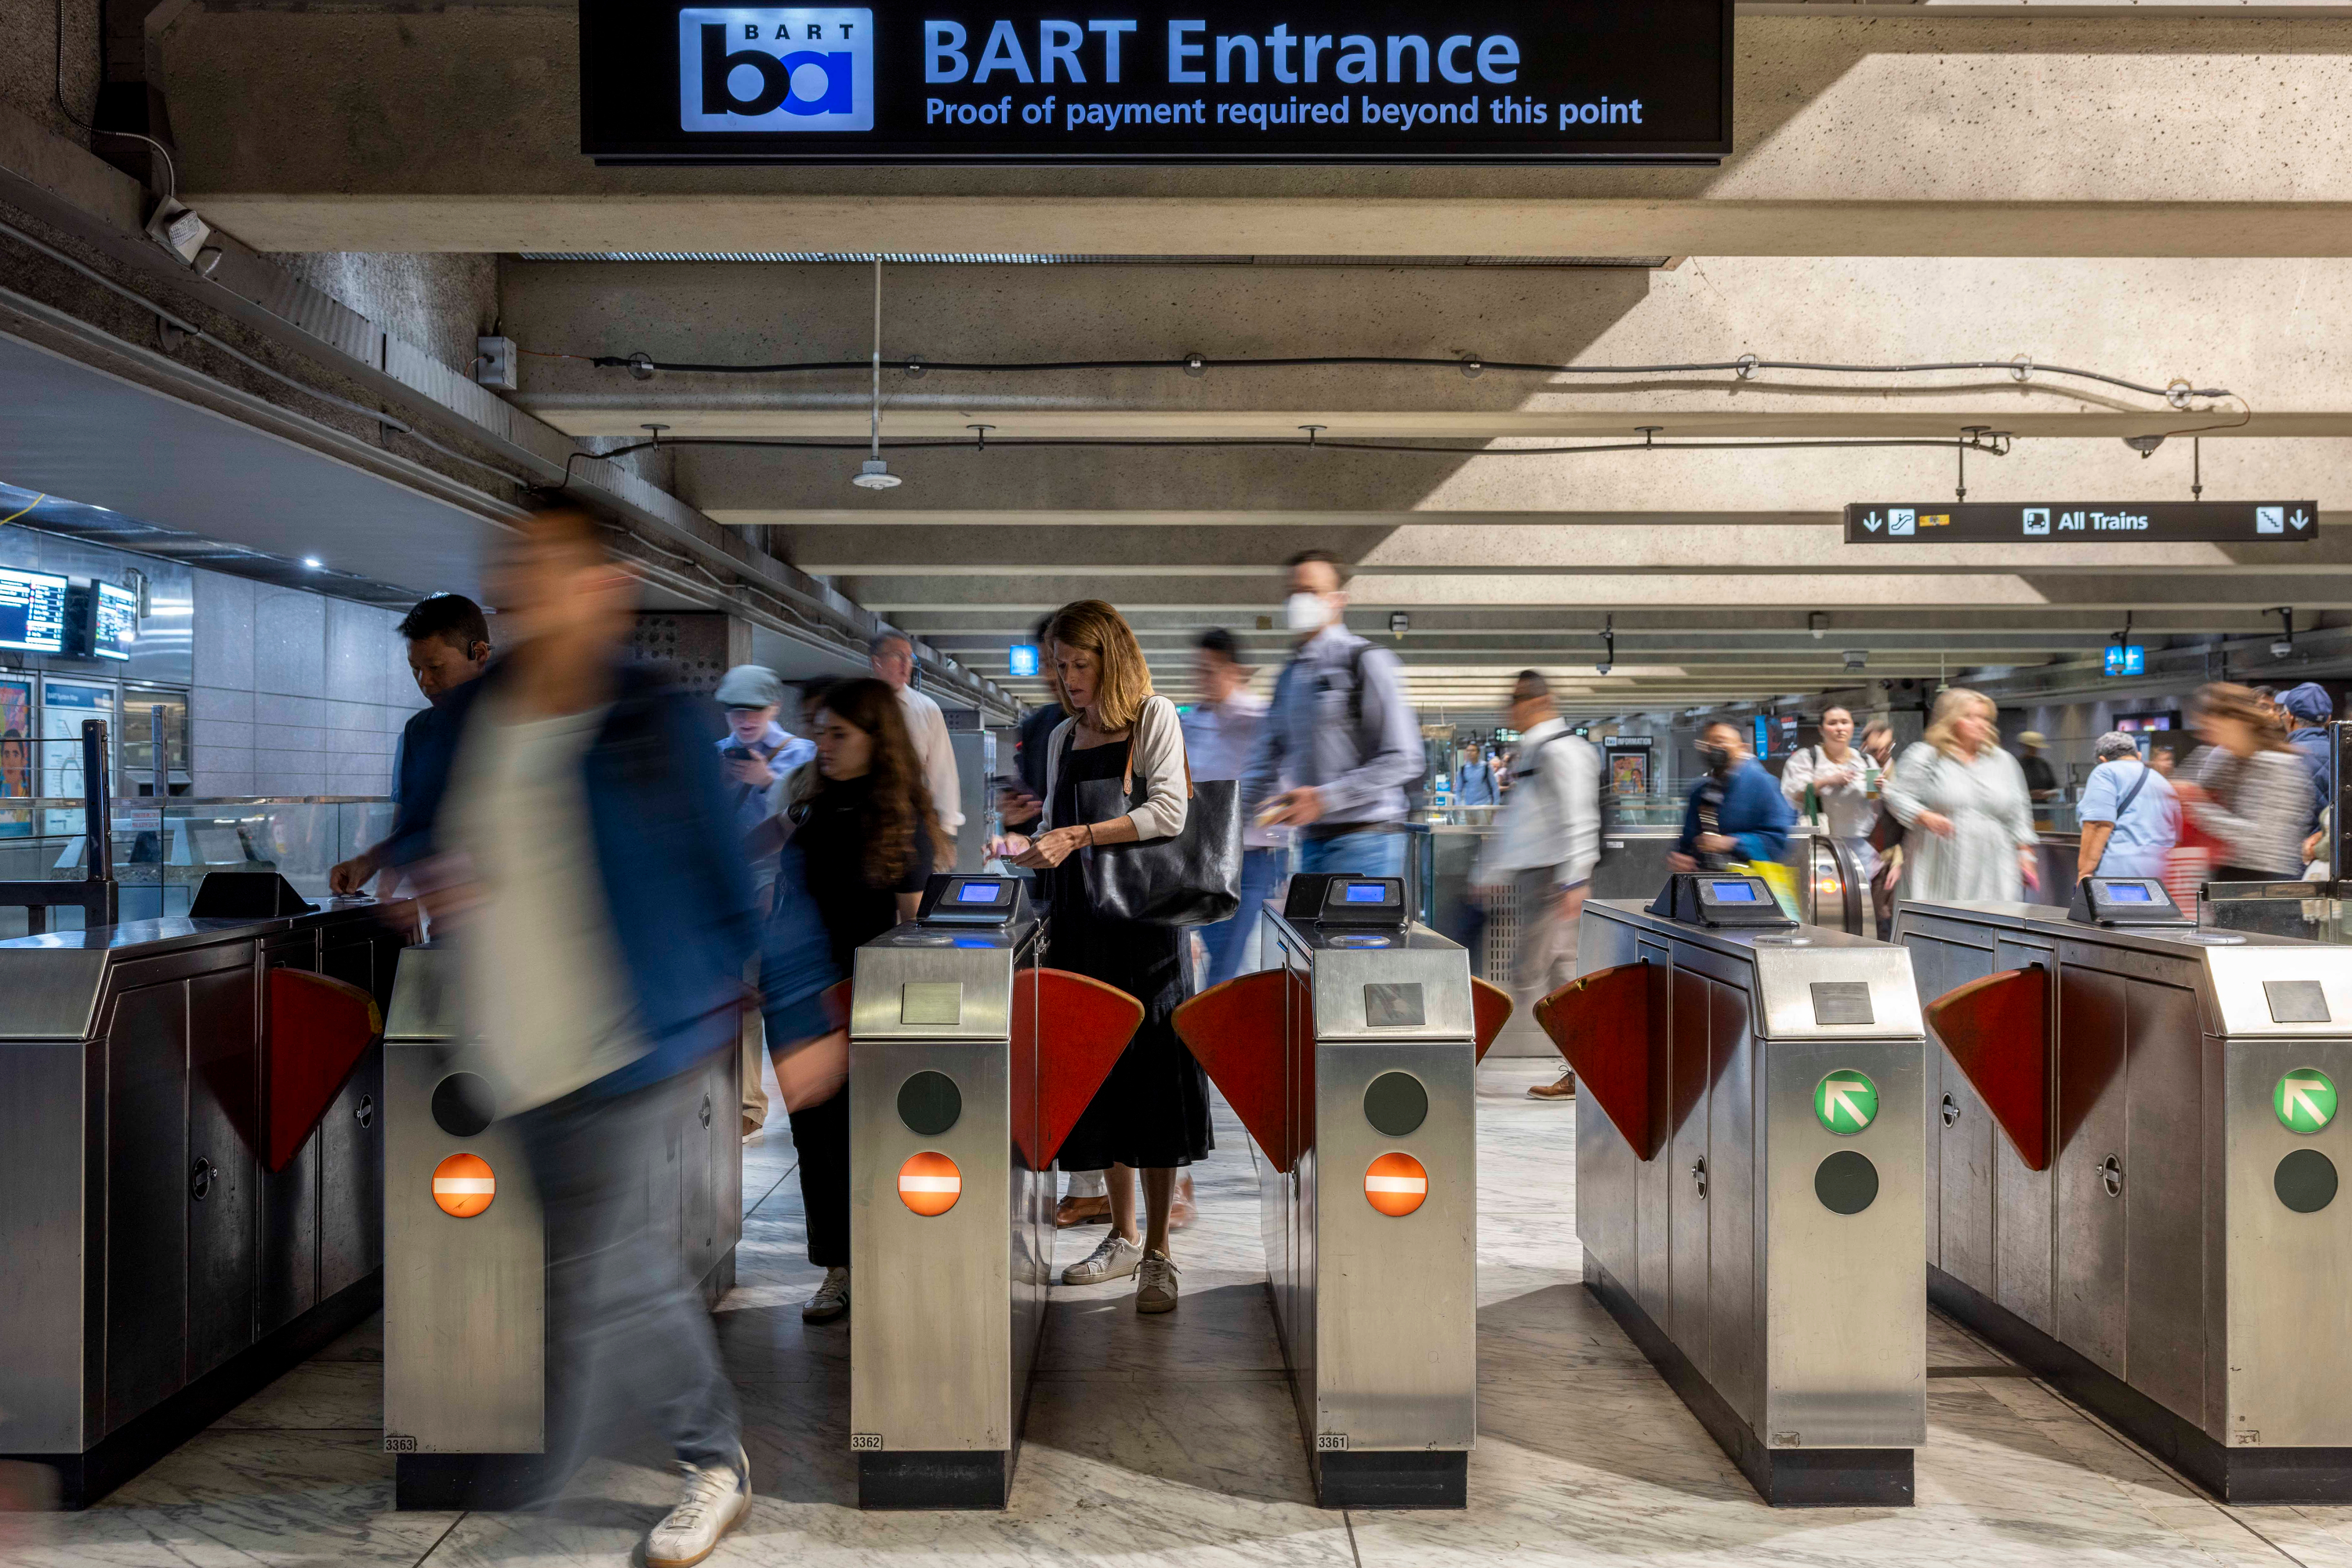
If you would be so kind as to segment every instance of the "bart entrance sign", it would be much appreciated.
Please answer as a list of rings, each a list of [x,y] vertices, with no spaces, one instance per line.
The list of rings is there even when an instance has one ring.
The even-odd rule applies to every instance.
[[[2246,542],[2287,543],[2312,541],[2317,534],[2318,508],[2315,501],[2179,502],[2038,501],[1969,503],[1923,501],[1848,504],[1843,511],[1847,542],[1903,545],[1922,543]]]
[[[880,0],[869,5],[720,5],[684,0],[580,0],[583,151],[603,162],[912,163],[1530,163],[1718,161],[1731,149],[1731,0],[1126,0],[1088,10],[1025,0]]]

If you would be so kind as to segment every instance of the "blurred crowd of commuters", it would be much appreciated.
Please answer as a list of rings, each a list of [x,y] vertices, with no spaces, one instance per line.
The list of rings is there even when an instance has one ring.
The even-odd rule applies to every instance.
[[[961,786],[943,714],[917,687],[914,645],[898,631],[874,638],[866,678],[804,680],[794,694],[763,667],[728,669],[711,699],[688,697],[630,656],[636,589],[597,524],[575,511],[543,511],[510,537],[488,574],[500,635],[469,599],[436,595],[401,623],[425,708],[403,732],[390,837],[331,872],[336,892],[404,880],[456,948],[473,1055],[520,1136],[549,1219],[550,1495],[581,1458],[634,1426],[656,1428],[682,1467],[682,1495],[646,1540],[647,1568],[684,1568],[707,1555],[749,1505],[750,1468],[709,1315],[641,1202],[684,1071],[716,1051],[740,1053],[746,1142],[766,1124],[765,1058],[790,1117],[811,1262],[825,1272],[801,1311],[814,1324],[849,1313],[849,1116],[844,987],[856,949],[913,917],[929,876],[955,864]],[[1023,720],[991,855],[1033,875],[1053,963],[1135,995],[1145,1019],[1062,1149],[1075,1184],[1056,1220],[1106,1223],[1103,1242],[1062,1277],[1076,1285],[1133,1278],[1139,1312],[1173,1310],[1181,1292],[1171,1237],[1192,1213],[1186,1169],[1213,1147],[1207,1081],[1170,1023],[1185,996],[1249,968],[1256,913],[1291,857],[1305,870],[1399,877],[1426,765],[1419,722],[1398,657],[1347,628],[1347,568],[1328,552],[1305,552],[1286,565],[1287,659],[1263,700],[1235,637],[1212,627],[1192,650],[1196,699],[1185,712],[1156,691],[1134,631],[1113,605],[1070,603],[1035,629],[1052,702]],[[1951,689],[1899,758],[1889,729],[1835,708],[1773,779],[1729,722],[1709,723],[1672,863],[1679,869],[1778,864],[1801,811],[1853,848],[1879,887],[1932,899],[2014,899],[2036,879],[2034,805],[2055,783],[2000,747],[1990,699]],[[2191,710],[2205,747],[2181,771],[2145,764],[2131,735],[2105,735],[2082,798],[2084,871],[2157,875],[2192,833],[2209,845],[2215,877],[2295,876],[2318,837],[2328,700],[2310,684],[2273,703],[2241,686],[2205,687]],[[1577,917],[1601,847],[1605,787],[1599,752],[1563,721],[1542,674],[1517,675],[1496,726],[1518,736],[1508,754],[1470,747],[1454,778],[1457,800],[1497,808],[1471,880],[1486,918],[1510,921],[1513,987],[1523,1008],[1574,974]],[[1182,930],[1097,916],[1088,897],[1088,848],[1179,834],[1189,814],[1187,780],[1237,780],[1247,827],[1239,916],[1202,931],[1197,973]],[[1567,1075],[1532,1093],[1569,1099]]]

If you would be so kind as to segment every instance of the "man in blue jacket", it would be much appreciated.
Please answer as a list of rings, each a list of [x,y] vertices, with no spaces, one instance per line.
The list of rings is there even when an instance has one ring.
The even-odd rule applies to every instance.
[[[2288,689],[2277,698],[2278,708],[2287,716],[2290,726],[2287,743],[2295,752],[2312,778],[2314,795],[2312,811],[2305,833],[2318,826],[2318,814],[2329,805],[2331,764],[2327,725],[2332,719],[2333,700],[2326,688],[2315,682],[2304,682]]]
[[[1738,862],[1777,862],[1784,852],[1794,814],[1769,773],[1750,756],[1736,725],[1718,720],[1705,726],[1697,747],[1708,768],[1689,796],[1680,838],[1668,861],[1675,871],[1715,869]]]
[[[745,964],[758,934],[750,883],[708,734],[706,709],[625,657],[637,594],[593,521],[573,511],[535,515],[502,552],[490,582],[509,653],[443,707],[455,738],[403,802],[415,832],[396,848],[457,953],[473,1052],[523,1141],[547,1217],[550,1409],[546,1487],[559,1489],[579,1459],[631,1421],[657,1426],[686,1473],[683,1498],[646,1538],[647,1568],[684,1568],[703,1559],[748,1509],[751,1490],[734,1401],[707,1316],[673,1244],[647,1224],[642,1195],[683,1108],[681,1074],[709,1056],[735,1048]],[[763,977],[772,978],[771,1024],[785,1038],[826,1032],[815,1002],[831,969],[772,931]]]

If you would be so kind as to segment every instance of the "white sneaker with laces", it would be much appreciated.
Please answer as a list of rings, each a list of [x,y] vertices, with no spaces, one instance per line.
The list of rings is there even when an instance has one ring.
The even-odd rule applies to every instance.
[[[648,1532],[644,1548],[645,1568],[690,1568],[710,1555],[722,1537],[741,1521],[750,1507],[751,1497],[747,1457],[740,1447],[732,1465],[705,1468],[684,1464],[685,1488],[681,1500]]]
[[[850,1305],[850,1269],[845,1266],[828,1267],[824,1281],[802,1308],[803,1322],[819,1323],[835,1321],[848,1312]]]
[[[1066,1268],[1062,1275],[1062,1282],[1068,1285],[1090,1285],[1134,1275],[1143,1259],[1143,1249],[1138,1242],[1127,1239],[1113,1231],[1083,1260]]]
[[[1139,1314],[1164,1313],[1177,1309],[1179,1295],[1179,1269],[1166,1254],[1153,1250],[1146,1253],[1139,1268],[1136,1309]]]

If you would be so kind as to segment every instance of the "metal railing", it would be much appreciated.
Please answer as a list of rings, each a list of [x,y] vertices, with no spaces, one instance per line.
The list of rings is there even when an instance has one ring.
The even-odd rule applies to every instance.
[[[65,808],[79,807],[84,822],[77,837],[83,842],[82,876],[78,881],[41,879],[0,880],[0,909],[23,908],[28,935],[47,933],[50,909],[79,909],[84,929],[118,922],[120,887],[113,874],[110,804],[108,784],[108,727],[102,720],[83,721],[79,739],[84,790],[80,800],[66,802]],[[28,748],[62,742],[62,739],[14,738],[6,743]],[[24,796],[26,811],[57,807],[58,804]],[[26,835],[16,842],[55,841],[58,836]],[[16,810],[17,801],[0,795],[0,807]]]

